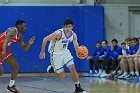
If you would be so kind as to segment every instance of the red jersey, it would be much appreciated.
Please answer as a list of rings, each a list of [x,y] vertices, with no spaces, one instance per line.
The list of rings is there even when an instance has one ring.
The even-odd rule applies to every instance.
[[[11,45],[13,43],[18,41],[20,37],[19,33],[18,32],[16,27],[12,27],[7,29],[16,29],[16,34],[10,38],[9,43],[8,41],[7,47]],[[6,37],[6,31],[0,34],[0,48],[4,47],[3,46],[4,41]]]

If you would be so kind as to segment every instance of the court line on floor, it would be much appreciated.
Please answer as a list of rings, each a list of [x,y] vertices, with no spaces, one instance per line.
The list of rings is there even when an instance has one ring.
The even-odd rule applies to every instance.
[[[24,87],[37,89],[48,91],[58,93],[66,93],[64,92],[57,91],[53,90],[50,90],[48,89],[35,87],[22,85],[16,84],[16,85]]]

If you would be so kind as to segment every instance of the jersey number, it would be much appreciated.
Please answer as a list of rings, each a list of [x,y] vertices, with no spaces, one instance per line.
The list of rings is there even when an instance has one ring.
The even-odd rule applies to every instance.
[[[63,48],[66,48],[66,45],[68,44],[63,44]]]

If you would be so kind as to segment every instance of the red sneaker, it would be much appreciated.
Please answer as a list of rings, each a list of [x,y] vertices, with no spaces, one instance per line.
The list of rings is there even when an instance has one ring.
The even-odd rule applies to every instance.
[[[13,93],[20,93],[16,88],[16,86],[14,85],[10,87],[8,85],[7,90],[8,91],[9,91]]]

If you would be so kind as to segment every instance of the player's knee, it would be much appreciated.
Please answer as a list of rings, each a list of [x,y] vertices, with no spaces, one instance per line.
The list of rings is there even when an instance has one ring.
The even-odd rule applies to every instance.
[[[61,79],[65,78],[65,73],[63,72],[59,73],[58,74],[59,78]]]
[[[136,58],[138,57],[134,58],[134,62],[138,62],[138,58]]]
[[[68,66],[69,70],[71,71],[75,71],[75,67],[74,64],[72,64]]]
[[[55,71],[60,79],[64,78],[65,77],[65,73],[63,68],[59,69]]]

